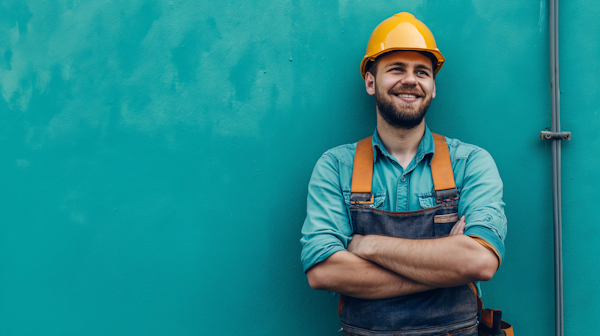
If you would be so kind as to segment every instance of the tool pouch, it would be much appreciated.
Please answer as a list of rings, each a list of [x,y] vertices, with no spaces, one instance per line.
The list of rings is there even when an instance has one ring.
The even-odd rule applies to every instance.
[[[481,312],[480,322],[478,328],[478,332],[479,336],[514,336],[513,329],[511,325],[506,322],[501,320],[502,316],[501,310],[489,309],[483,309]]]

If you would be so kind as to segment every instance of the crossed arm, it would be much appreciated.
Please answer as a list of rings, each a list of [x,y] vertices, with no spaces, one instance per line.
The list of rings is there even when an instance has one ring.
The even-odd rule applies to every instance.
[[[363,236],[354,234],[347,251],[338,251],[308,270],[307,275],[310,286],[315,289],[326,290],[364,299],[383,299],[420,292],[441,287],[452,287],[475,281],[486,281],[492,278],[498,267],[498,260],[495,254],[470,237],[463,235],[465,223],[463,218],[456,223],[448,237],[436,239],[407,239],[373,235]]]

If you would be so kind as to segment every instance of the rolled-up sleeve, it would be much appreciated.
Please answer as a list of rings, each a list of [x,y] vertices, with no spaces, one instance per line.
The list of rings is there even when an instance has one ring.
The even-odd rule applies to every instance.
[[[504,241],[507,231],[507,221],[504,213],[503,186],[497,167],[492,157],[487,151],[480,149],[470,155],[466,163],[464,181],[460,195],[459,208],[459,213],[466,216],[466,225],[464,234],[473,237],[480,243],[496,254],[500,263],[504,258],[505,250]]]
[[[333,155],[324,153],[316,164],[309,183],[307,202],[307,216],[304,222],[301,241],[302,247],[301,260],[305,272],[318,263],[324,260],[334,253],[345,249],[351,239],[352,230],[348,214],[348,209],[344,201],[343,193],[340,186],[339,163]]]

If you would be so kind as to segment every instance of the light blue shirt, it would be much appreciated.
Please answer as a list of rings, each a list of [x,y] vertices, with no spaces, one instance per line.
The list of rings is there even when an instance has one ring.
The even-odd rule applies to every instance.
[[[324,153],[315,165],[308,187],[307,216],[303,225],[301,242],[303,247],[301,258],[305,272],[337,251],[345,250],[354,232],[349,218],[350,195],[353,161],[357,143],[338,146]],[[456,186],[460,196],[458,211],[459,216],[466,215],[465,234],[482,238],[495,249],[501,261],[504,257],[504,241],[507,231],[506,218],[504,213],[503,186],[495,162],[489,153],[482,148],[453,139],[447,139]],[[374,207],[389,211],[412,211],[436,206],[433,181],[431,174],[430,164],[435,148],[431,133],[427,127],[416,154],[406,169],[402,168],[395,158],[389,154],[375,131],[372,140],[374,159],[372,190],[374,196]]]

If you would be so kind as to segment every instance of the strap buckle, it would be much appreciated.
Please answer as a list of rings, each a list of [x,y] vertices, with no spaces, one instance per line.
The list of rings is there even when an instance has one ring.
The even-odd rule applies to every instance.
[[[352,193],[350,199],[350,203],[355,205],[358,204],[374,204],[374,195],[371,193]]]
[[[452,188],[454,189],[440,190],[435,191],[436,197],[436,203],[450,203],[459,199],[458,193],[456,188]]]

